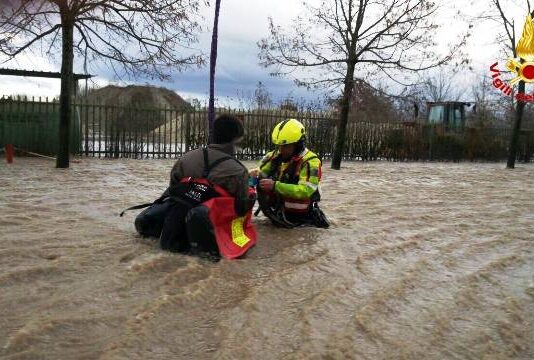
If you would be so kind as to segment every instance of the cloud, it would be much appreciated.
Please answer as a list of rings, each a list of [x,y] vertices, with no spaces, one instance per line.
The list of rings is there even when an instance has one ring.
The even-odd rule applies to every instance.
[[[272,15],[276,24],[290,30],[294,18],[303,12],[302,1],[292,0],[223,0],[221,7],[219,30],[219,42],[217,64],[216,93],[220,99],[235,98],[238,93],[253,93],[259,80],[264,83],[275,99],[281,99],[290,93],[299,98],[312,99],[320,95],[296,87],[290,78],[273,78],[269,76],[269,69],[262,68],[258,63],[258,50],[256,44],[261,38],[268,36],[268,17]],[[190,69],[172,74],[170,82],[161,82],[146,78],[138,79],[134,82],[170,88],[187,97],[207,98],[209,87],[209,69],[207,64],[203,69]],[[499,53],[494,43],[497,32],[502,29],[497,26],[484,25],[474,30],[466,50],[474,62],[475,71],[481,71],[497,60],[505,61]],[[0,80],[1,95],[6,94],[23,93],[39,96],[56,96],[60,89],[58,80],[7,77],[3,76]],[[25,56],[1,65],[3,67],[51,71],[60,71],[60,54],[53,59],[47,59],[40,56]],[[214,10],[213,6],[202,10],[205,32],[199,35],[199,42],[196,47],[209,56],[211,41],[211,31]],[[130,84],[135,81],[117,81],[112,70],[99,63],[89,71],[97,76],[91,81],[102,86],[109,83]],[[521,34],[524,17],[523,10],[513,9],[512,14],[517,24],[516,33]],[[449,30],[445,28],[435,35],[440,43],[452,40]],[[75,59],[75,72],[83,72],[81,60]],[[475,14],[476,6],[464,11]],[[310,0],[306,3],[318,3],[318,0]]]
[[[268,34],[268,16],[277,17],[277,22],[286,25],[298,14],[301,8],[300,2],[295,0],[272,0],[268,1],[256,0],[245,1],[239,0],[224,0],[222,4],[220,16],[216,87],[218,97],[234,97],[238,91],[253,91],[258,81],[265,83],[271,91],[276,92],[275,96],[282,97],[292,90],[297,91],[290,80],[270,78],[266,69],[261,68],[258,63],[256,42]],[[207,96],[209,89],[209,65],[201,69],[190,69],[172,74],[172,82],[160,82],[147,78],[136,79],[137,83],[164,86],[180,92]],[[36,94],[34,95],[49,94],[56,95],[60,92],[59,81],[33,78],[8,79],[0,77],[2,92]],[[42,57],[26,56],[4,64],[4,67],[48,71],[60,71],[60,54],[53,59],[47,59]],[[209,56],[211,44],[211,29],[213,21],[213,7],[202,9],[205,20],[204,28],[209,30],[199,36],[198,48]],[[101,84],[112,82],[121,84],[134,83],[131,81],[117,81],[112,70],[100,64],[94,64],[90,72],[97,76],[91,81]],[[75,72],[83,73],[82,61],[75,59]]]

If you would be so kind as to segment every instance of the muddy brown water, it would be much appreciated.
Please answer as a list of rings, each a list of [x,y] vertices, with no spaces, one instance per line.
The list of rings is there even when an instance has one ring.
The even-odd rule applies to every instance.
[[[165,187],[172,160],[150,161],[82,159],[68,170],[59,170],[48,160],[17,157],[12,165],[0,163],[0,359],[486,359],[533,359],[534,351],[534,164],[520,165],[514,171],[504,169],[504,164],[438,163],[345,163],[341,171],[324,170],[323,207],[334,223],[330,230],[307,228],[288,230],[274,228],[261,216],[255,219],[260,241],[244,260],[214,262],[160,251],[155,241],[137,236],[132,223],[135,211],[120,219],[117,214],[125,207],[155,199]]]

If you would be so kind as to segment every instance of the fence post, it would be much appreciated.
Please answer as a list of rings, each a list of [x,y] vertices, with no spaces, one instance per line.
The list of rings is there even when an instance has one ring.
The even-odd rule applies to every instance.
[[[434,153],[433,148],[434,144],[434,128],[433,124],[430,124],[429,128],[428,126],[429,136],[429,161],[433,161],[434,157]]]
[[[11,144],[6,144],[5,147],[5,151],[7,163],[11,164],[12,162],[13,164],[14,150],[14,146]]]
[[[189,151],[190,143],[190,129],[191,115],[191,111],[190,113],[189,111],[185,113],[185,149],[184,153],[188,151]]]

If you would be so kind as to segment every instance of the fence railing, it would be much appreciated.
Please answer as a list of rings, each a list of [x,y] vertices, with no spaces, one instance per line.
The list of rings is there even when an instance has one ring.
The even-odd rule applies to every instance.
[[[192,149],[207,144],[207,110],[190,111],[168,108],[142,108],[81,103],[76,103],[72,138],[78,141],[71,149],[83,156],[114,158],[175,158]],[[346,130],[346,139],[343,158],[347,160],[375,160],[379,159],[399,161],[410,160],[503,160],[507,158],[510,130],[486,128],[445,128],[439,125],[393,122],[386,123],[354,122],[349,124]],[[238,155],[241,159],[258,159],[272,148],[270,134],[275,124],[287,118],[296,118],[304,124],[307,130],[307,146],[325,159],[332,157],[337,131],[337,119],[334,113],[299,112],[276,110],[217,110],[218,114],[227,113],[241,118],[245,127],[245,136],[240,145],[242,149]],[[44,99],[22,100],[18,99],[1,99],[0,104],[0,145],[10,142],[19,143],[28,149],[52,152],[55,146],[45,146],[51,142],[57,145],[57,135],[52,134],[46,124],[52,121],[48,113],[57,115],[58,103]],[[531,161],[534,153],[534,131],[522,130],[518,160]],[[39,120],[42,125],[34,125],[30,130],[26,125],[30,118]],[[47,137],[40,136],[38,132],[47,129]],[[33,109],[38,109],[39,116],[32,115]]]

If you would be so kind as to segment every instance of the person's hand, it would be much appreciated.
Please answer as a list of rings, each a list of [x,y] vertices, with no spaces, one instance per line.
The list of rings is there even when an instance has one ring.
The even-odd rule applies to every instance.
[[[271,191],[274,189],[275,181],[271,179],[261,179],[259,183],[260,188],[265,191]]]
[[[260,173],[260,169],[258,168],[254,168],[250,170],[249,171],[249,176],[252,177],[258,177]]]

